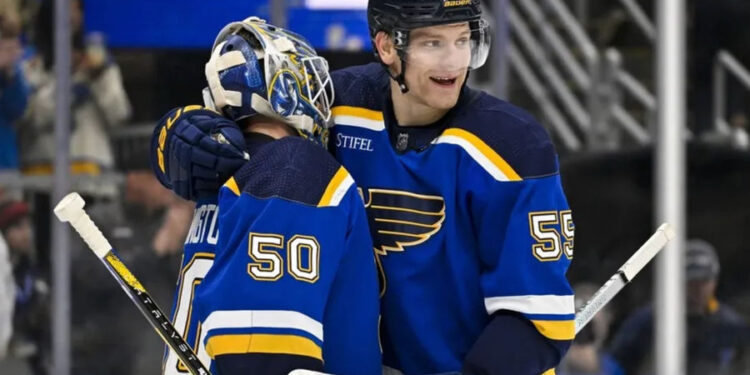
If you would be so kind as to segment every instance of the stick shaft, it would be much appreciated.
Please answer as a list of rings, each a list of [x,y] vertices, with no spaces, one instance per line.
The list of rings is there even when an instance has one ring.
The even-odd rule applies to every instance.
[[[589,322],[593,317],[597,313],[635,277],[666,245],[674,236],[674,232],[669,225],[665,223],[660,226],[657,230],[620,268],[585,304],[578,312],[575,317],[575,330],[576,334],[582,330]]]
[[[209,371],[204,367],[190,347],[176,330],[162,310],[158,306],[138,280],[123,263],[117,255],[114,250],[110,250],[101,260],[129,297],[166,344],[175,351],[190,373],[194,375],[210,375]]]
[[[154,301],[144,287],[120,259],[111,245],[85,211],[83,199],[76,193],[71,193],[60,201],[54,210],[59,220],[69,222],[89,247],[103,263],[125,292],[163,340],[178,356],[192,375],[210,375],[209,371],[205,368],[190,347],[172,325],[167,317]]]

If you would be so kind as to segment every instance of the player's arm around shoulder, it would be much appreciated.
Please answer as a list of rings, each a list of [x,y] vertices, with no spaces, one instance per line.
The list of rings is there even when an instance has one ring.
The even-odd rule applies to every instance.
[[[466,358],[464,372],[470,374],[541,374],[556,366],[564,355],[574,336],[574,317],[573,294],[565,275],[573,255],[573,220],[560,181],[555,149],[545,130],[531,116],[508,103],[483,114],[484,126],[461,129],[470,135],[457,133],[477,150],[472,152],[476,162],[460,173],[466,184],[463,188],[478,236],[480,262],[482,266],[481,285],[490,322]]]
[[[152,135],[150,147],[151,167],[158,180],[167,188],[173,191],[182,198],[195,201],[208,196],[215,196],[222,185],[246,160],[244,136],[237,124],[214,111],[198,105],[191,105],[172,109],[157,122]]]

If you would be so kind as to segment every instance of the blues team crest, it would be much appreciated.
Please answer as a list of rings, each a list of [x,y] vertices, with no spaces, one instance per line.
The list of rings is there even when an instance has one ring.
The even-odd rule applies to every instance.
[[[417,194],[405,191],[384,189],[369,189],[365,191],[360,190],[367,210],[376,254],[381,255],[387,255],[387,252],[403,252],[409,247],[423,243],[440,230],[445,219],[445,202],[442,196]]]

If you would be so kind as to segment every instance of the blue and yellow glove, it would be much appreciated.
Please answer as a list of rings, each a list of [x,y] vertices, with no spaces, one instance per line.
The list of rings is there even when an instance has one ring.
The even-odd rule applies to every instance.
[[[224,182],[240,168],[246,160],[244,135],[237,124],[215,112],[200,106],[196,105],[173,109],[158,122],[151,140],[151,166],[158,180],[166,187],[172,190],[182,198],[195,201],[205,197],[215,196]]]

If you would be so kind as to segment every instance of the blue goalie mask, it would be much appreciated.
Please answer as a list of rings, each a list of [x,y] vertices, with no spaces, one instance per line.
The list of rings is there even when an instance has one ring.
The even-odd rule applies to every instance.
[[[263,115],[283,122],[293,127],[304,137],[325,146],[331,116],[330,107],[334,98],[333,85],[329,74],[327,61],[318,55],[303,37],[287,30],[271,25],[256,17],[251,17],[241,22],[233,22],[224,27],[217,37],[212,50],[211,58],[204,68],[209,87],[203,92],[206,106],[220,111],[228,118],[237,121],[257,115]]]

